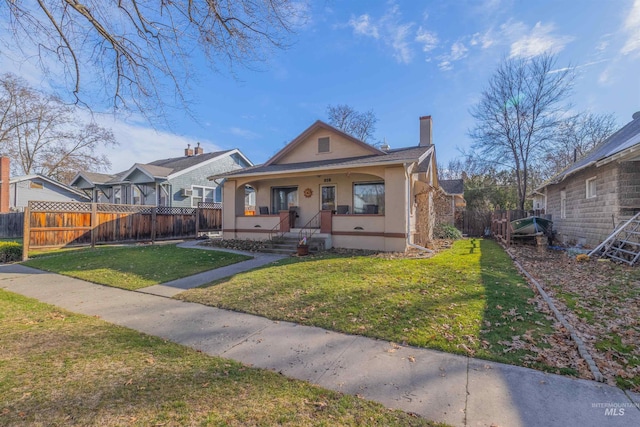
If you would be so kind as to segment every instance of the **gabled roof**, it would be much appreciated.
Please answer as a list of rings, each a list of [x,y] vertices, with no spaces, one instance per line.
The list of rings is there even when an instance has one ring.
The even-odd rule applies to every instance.
[[[58,181],[40,174],[32,174],[30,175],[26,175],[14,177],[9,180],[10,184],[37,179],[48,182],[48,183],[70,192],[88,200],[91,200],[84,192],[80,191]]]
[[[166,179],[173,171],[173,169],[160,166],[156,166],[151,164],[142,164],[136,163],[123,175],[117,179],[120,181],[128,179],[131,174],[137,170],[141,172],[153,180],[158,179]]]
[[[77,174],[72,181],[71,185],[76,184],[77,180],[81,178],[94,185],[113,185],[125,182],[131,173],[138,170],[152,179],[168,179],[186,172],[205,163],[213,161],[223,156],[236,154],[242,158],[248,164],[253,166],[252,162],[237,149],[227,150],[196,155],[177,157],[157,160],[146,164],[136,163],[128,170],[114,174],[106,174],[87,172],[81,172]]]
[[[320,120],[318,120],[290,142],[282,149],[267,161],[264,165],[268,166],[276,163],[292,151],[299,145],[305,141],[311,134],[319,129],[324,129],[336,133],[342,137],[374,154],[386,154],[384,152],[336,128]]]
[[[569,176],[592,165],[605,163],[618,157],[618,156],[634,150],[640,149],[640,114],[636,113],[633,120],[628,123],[602,143],[597,146],[584,157],[571,165],[538,188],[539,190],[551,184],[556,184],[562,181]]]
[[[448,180],[439,180],[439,185],[447,194],[451,195],[464,194],[464,183],[462,179],[452,179]]]
[[[305,162],[282,164],[265,164],[225,173],[209,177],[210,180],[225,177],[239,177],[280,173],[285,172],[302,172],[307,171],[352,168],[393,164],[401,164],[411,162],[423,162],[429,156],[433,149],[433,145],[429,146],[419,146],[395,149],[385,152],[377,150],[380,154],[375,154],[356,157]]]
[[[175,173],[199,164],[203,162],[220,156],[234,150],[226,150],[222,151],[214,152],[191,156],[185,156],[173,158],[162,159],[147,163],[147,165],[158,166],[173,170],[171,173]]]

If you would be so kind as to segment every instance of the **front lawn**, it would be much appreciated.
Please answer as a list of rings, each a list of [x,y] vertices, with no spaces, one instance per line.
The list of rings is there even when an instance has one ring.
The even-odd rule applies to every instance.
[[[225,252],[194,249],[178,248],[174,243],[165,245],[158,245],[107,247],[60,253],[46,257],[29,260],[24,265],[81,279],[100,284],[132,290],[143,288],[250,259],[248,256]]]
[[[255,425],[309,426],[314,425],[347,425],[416,426],[433,425],[422,419],[397,411],[391,411],[378,404],[317,387],[301,381],[288,379],[276,373],[247,367],[234,361],[209,356],[191,349],[105,322],[94,317],[74,314],[0,289],[0,322],[2,326],[0,337],[0,426],[51,425],[149,426],[210,425],[240,426]]]
[[[283,320],[423,347],[470,355],[493,360],[575,374],[577,366],[550,362],[540,354],[551,349],[551,343],[564,340],[549,316],[539,311],[532,291],[516,270],[507,254],[495,242],[478,239],[456,241],[452,248],[427,259],[392,259],[380,256],[353,256],[325,255],[317,257],[284,259],[275,264],[181,293],[176,298],[254,314],[277,320]]]

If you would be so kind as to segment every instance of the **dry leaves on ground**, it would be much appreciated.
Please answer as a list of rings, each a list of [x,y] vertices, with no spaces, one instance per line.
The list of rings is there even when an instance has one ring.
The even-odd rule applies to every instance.
[[[579,261],[562,251],[540,251],[530,246],[512,246],[510,251],[529,273],[534,276],[556,303],[556,307],[560,310],[585,343],[589,352],[609,384],[617,385],[636,391],[640,391],[640,268],[614,264],[613,262],[595,260]]]

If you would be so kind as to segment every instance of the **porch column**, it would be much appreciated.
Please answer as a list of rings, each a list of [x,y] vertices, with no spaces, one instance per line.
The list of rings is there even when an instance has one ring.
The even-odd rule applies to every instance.
[[[290,211],[281,211],[279,212],[280,220],[280,231],[283,232],[289,232],[290,230],[290,223],[289,219]]]
[[[320,223],[321,223],[320,227],[320,231],[321,233],[330,234],[332,233],[332,221],[333,211],[331,210],[322,210],[321,213]]]
[[[236,206],[238,203],[237,199],[236,182],[235,180],[226,180],[223,185],[223,214],[222,223],[223,239],[234,239],[236,235],[236,222],[237,210]],[[244,205],[244,200],[241,201]]]

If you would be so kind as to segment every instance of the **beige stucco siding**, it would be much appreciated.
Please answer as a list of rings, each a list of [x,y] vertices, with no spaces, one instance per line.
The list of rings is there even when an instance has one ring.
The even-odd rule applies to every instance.
[[[285,164],[314,161],[338,159],[362,156],[372,154],[372,151],[366,147],[353,143],[342,136],[325,129],[318,129],[297,145],[295,149],[285,155],[276,162],[279,164]],[[325,153],[318,153],[318,139],[324,137],[330,137],[330,151]]]

